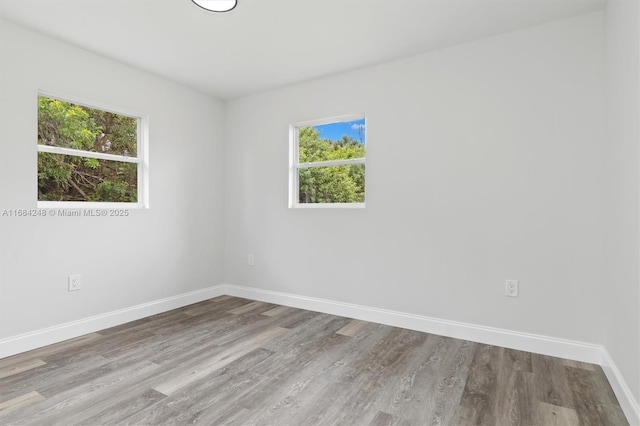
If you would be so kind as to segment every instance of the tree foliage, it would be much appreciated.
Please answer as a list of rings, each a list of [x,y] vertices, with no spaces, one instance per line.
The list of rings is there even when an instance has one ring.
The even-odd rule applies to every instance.
[[[299,203],[351,203],[364,202],[365,176],[365,168],[363,164],[354,164],[350,165],[339,165],[320,167],[300,168],[299,173]],[[365,146],[345,134],[340,140],[335,141],[324,138],[320,138],[319,131],[313,127],[299,128],[299,162],[303,163],[356,158],[365,158]]]
[[[86,201],[109,202],[137,202],[137,164],[131,163],[44,152],[38,152],[38,199],[42,201]],[[38,144],[87,151],[129,156],[137,156],[137,119],[113,113],[41,96],[38,102]]]

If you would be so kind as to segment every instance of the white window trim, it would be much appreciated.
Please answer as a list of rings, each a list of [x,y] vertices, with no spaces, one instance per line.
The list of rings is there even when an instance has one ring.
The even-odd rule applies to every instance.
[[[289,129],[289,208],[316,209],[336,208],[341,209],[345,208],[350,209],[361,209],[366,207],[366,167],[365,170],[365,202],[359,203],[301,203],[298,201],[299,185],[298,170],[306,168],[358,164],[366,164],[366,157],[341,160],[336,160],[307,163],[299,163],[299,128],[356,120],[366,118],[364,113],[360,113],[307,121],[290,124]]]
[[[59,147],[37,144],[37,152],[47,152],[57,154],[76,156],[137,164],[137,179],[138,201],[134,203],[130,202],[105,202],[83,201],[43,201],[37,200],[37,208],[56,209],[76,209],[80,208],[89,209],[114,208],[127,209],[149,209],[149,167],[148,144],[148,116],[103,104],[99,102],[85,100],[77,97],[43,90],[38,90],[36,98],[36,109],[37,107],[38,97],[42,96],[56,99],[91,108],[126,116],[137,119],[137,156],[133,157]]]

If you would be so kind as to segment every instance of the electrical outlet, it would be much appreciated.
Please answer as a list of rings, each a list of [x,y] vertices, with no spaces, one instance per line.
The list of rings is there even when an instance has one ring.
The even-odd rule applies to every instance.
[[[80,289],[81,287],[81,275],[79,274],[72,274],[68,276],[68,291],[76,291]]]
[[[506,280],[505,295],[509,297],[518,297],[519,289],[519,281],[515,280]]]
[[[254,255],[252,254],[248,254],[247,263],[250,266],[254,266]]]

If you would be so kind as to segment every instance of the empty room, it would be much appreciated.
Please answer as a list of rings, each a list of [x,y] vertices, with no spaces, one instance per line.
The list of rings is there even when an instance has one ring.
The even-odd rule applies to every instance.
[[[0,425],[430,425],[640,425],[640,1],[627,0],[0,0]]]

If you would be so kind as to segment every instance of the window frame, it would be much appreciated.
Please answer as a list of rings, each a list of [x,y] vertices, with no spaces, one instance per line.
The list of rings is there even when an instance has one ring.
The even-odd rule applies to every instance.
[[[366,157],[353,158],[341,160],[334,160],[305,163],[299,163],[299,129],[302,128],[364,119],[366,124],[366,117],[364,113],[358,113],[293,123],[289,125],[289,208],[310,208],[314,209],[331,208],[354,208],[359,209],[366,207],[367,180],[366,171]],[[361,164],[365,166],[365,183],[364,187],[365,197],[364,201],[359,203],[299,203],[299,170],[305,168],[338,166],[343,165],[352,165],[354,164]]]
[[[58,209],[72,208],[97,209],[111,208],[128,209],[149,209],[149,174],[148,135],[149,119],[147,115],[129,111],[123,108],[115,107],[98,102],[44,90],[38,90],[36,98],[36,129],[38,125],[38,97],[45,97],[67,102],[86,107],[137,119],[137,126],[136,157],[128,156],[60,147],[39,144],[36,135],[36,154],[42,152],[71,156],[137,164],[137,202],[67,201],[40,201],[36,192],[37,208]],[[37,160],[36,162],[36,182],[37,178]]]

